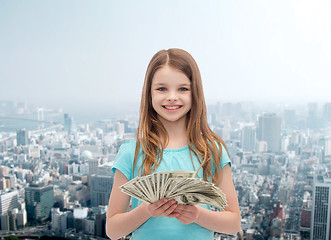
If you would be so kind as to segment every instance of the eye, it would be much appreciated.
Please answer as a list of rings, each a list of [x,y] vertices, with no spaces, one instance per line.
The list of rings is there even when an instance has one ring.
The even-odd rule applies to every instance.
[[[157,90],[161,91],[165,91],[166,89],[163,87],[158,88]]]
[[[183,87],[178,90],[180,91],[188,91],[188,88]]]

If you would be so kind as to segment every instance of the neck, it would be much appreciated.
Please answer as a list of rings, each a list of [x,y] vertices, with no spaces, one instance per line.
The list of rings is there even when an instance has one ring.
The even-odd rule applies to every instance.
[[[175,122],[177,123],[171,123],[162,121],[163,124],[167,132],[169,139],[167,146],[164,148],[169,149],[175,149],[185,147],[188,143],[186,128],[186,118],[184,118],[180,121]]]

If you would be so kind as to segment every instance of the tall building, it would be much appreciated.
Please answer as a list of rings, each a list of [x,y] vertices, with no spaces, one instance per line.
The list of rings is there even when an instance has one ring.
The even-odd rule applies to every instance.
[[[319,128],[318,110],[318,104],[316,103],[309,103],[308,106],[307,127],[311,129],[315,129]]]
[[[73,118],[68,115],[70,114],[64,114],[64,128],[66,132],[71,133],[73,124]]]
[[[326,124],[329,122],[331,122],[331,102],[327,103],[326,102],[323,108],[323,117]]]
[[[114,177],[112,172],[111,169],[111,165],[109,165],[108,170],[106,174],[102,174],[106,172],[107,171],[102,170],[98,172],[98,174],[91,175],[89,181],[90,188],[91,194],[91,206],[93,207],[97,207],[101,205],[106,206],[104,205],[108,205],[108,203],[113,184]],[[100,168],[107,168],[107,164],[103,164]]]
[[[288,128],[295,128],[296,126],[296,111],[294,110],[287,109],[285,110],[284,111],[284,119],[285,127]]]
[[[106,237],[105,234],[106,215],[106,213],[104,212],[99,212],[101,213],[96,213],[95,222],[96,227],[95,230],[95,235],[99,237],[104,237],[102,238]]]
[[[243,150],[246,151],[251,152],[255,150],[256,134],[256,132],[254,128],[250,126],[246,126],[242,129],[241,140],[241,145]]]
[[[19,208],[18,196],[18,192],[16,191],[12,191],[10,192],[0,193],[0,215],[6,214],[10,211],[16,208]]]
[[[325,136],[324,141],[324,157],[326,157],[330,158],[331,156],[331,135],[327,135],[329,136]]]
[[[28,218],[28,220],[33,220],[42,221],[50,217],[51,209],[53,207],[54,201],[54,190],[52,185],[44,186],[41,184],[30,184],[30,186],[25,189],[25,197],[26,207]]]
[[[56,232],[57,233],[65,233],[65,232],[67,229],[67,218],[68,212],[62,212],[58,209],[60,208],[52,208],[51,211],[51,222],[52,230]]]
[[[100,160],[101,159],[97,158],[92,159],[94,158],[88,160],[89,174],[89,175],[96,174],[98,170],[98,168],[100,164]]]
[[[330,223],[331,207],[331,178],[325,178],[321,175],[317,175],[314,180],[313,191],[313,206],[311,226],[311,240],[317,240],[315,239],[324,240],[328,240],[331,238],[330,231],[330,227],[331,221]]]
[[[275,152],[279,152],[281,149],[281,118],[275,114],[263,114],[265,115],[259,117],[258,128],[258,140],[267,142],[268,147],[268,151]]]
[[[18,131],[17,129],[16,135],[17,133],[16,137],[17,135],[17,146],[26,145],[28,144],[28,131],[25,129],[19,129]]]

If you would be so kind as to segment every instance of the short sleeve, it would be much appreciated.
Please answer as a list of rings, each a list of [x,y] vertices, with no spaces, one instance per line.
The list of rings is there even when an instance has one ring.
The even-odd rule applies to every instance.
[[[225,147],[224,148],[223,144],[220,145],[222,145],[222,149],[221,164],[221,168],[222,168],[227,164],[231,165],[230,166],[231,168],[232,163],[229,156],[227,151]]]
[[[116,169],[120,171],[126,176],[128,180],[131,180],[132,178],[132,172],[134,157],[135,144],[132,142],[128,142],[122,144],[115,159],[114,164],[112,168],[112,172],[113,170],[114,174]]]

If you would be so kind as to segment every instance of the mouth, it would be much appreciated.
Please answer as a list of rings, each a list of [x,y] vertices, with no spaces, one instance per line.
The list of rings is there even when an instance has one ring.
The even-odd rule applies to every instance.
[[[161,106],[164,108],[170,110],[176,110],[182,107],[182,105],[163,105],[165,106]]]

